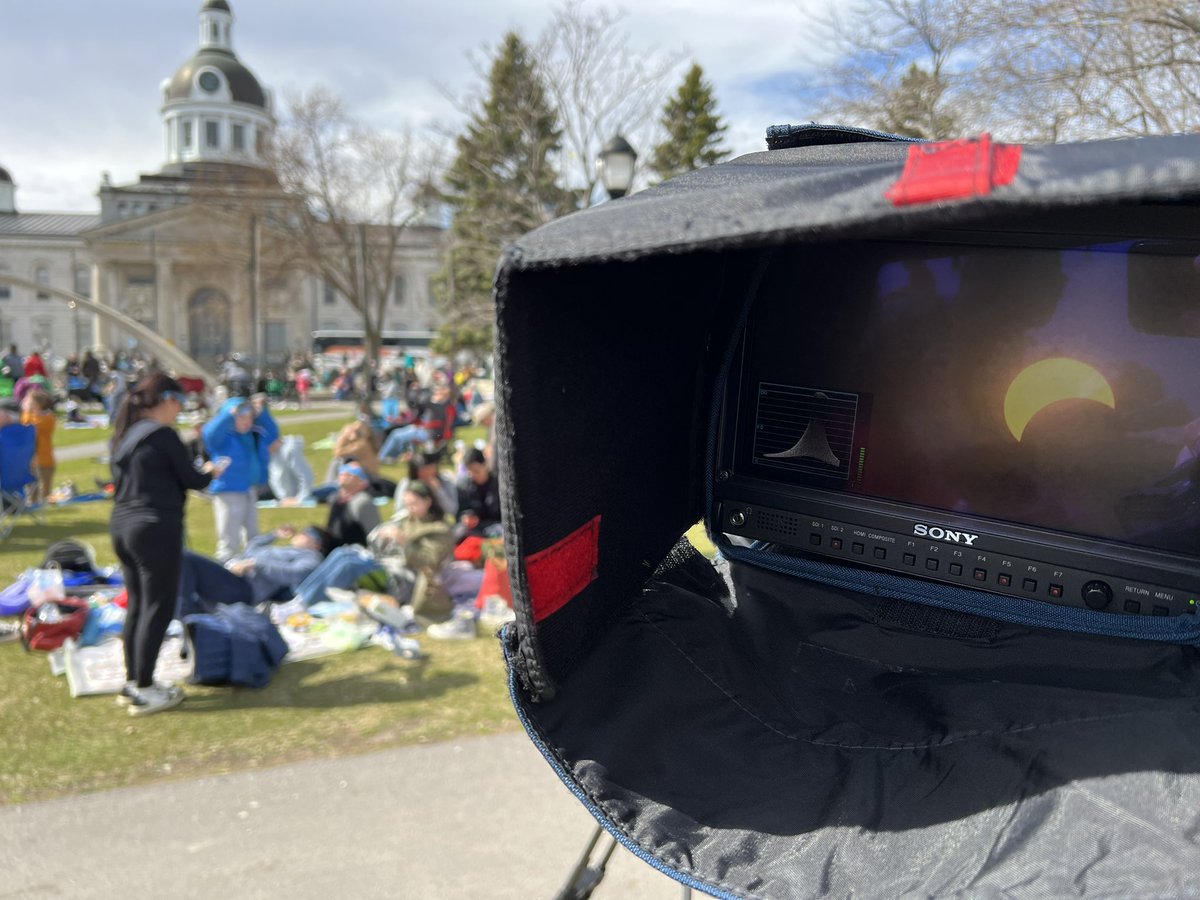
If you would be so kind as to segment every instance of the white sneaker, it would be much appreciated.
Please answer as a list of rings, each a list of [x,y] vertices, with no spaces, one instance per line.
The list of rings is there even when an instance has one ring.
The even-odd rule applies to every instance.
[[[516,620],[516,614],[504,598],[498,595],[492,595],[485,598],[483,608],[480,612],[479,621],[479,627],[490,633],[498,632],[504,625]]]
[[[116,700],[117,705],[122,706],[129,706],[137,695],[137,687],[135,681],[126,681],[117,695]],[[155,686],[164,691],[171,692],[180,692],[180,689],[172,682],[165,682],[155,681]]]
[[[128,712],[130,716],[145,716],[170,709],[180,704],[184,698],[183,692],[178,687],[166,687],[155,684],[148,687],[137,689],[136,693],[129,703]]]
[[[468,612],[457,614],[446,622],[430,625],[426,632],[428,637],[439,640],[470,640],[477,637],[475,617],[473,613]]]
[[[133,681],[126,681],[116,697],[116,703],[120,706],[129,706],[136,694],[136,683]]]

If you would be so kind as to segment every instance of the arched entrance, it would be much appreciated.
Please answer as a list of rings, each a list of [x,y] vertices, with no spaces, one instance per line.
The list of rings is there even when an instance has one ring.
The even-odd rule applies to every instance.
[[[189,354],[211,370],[217,357],[229,354],[232,348],[231,331],[231,305],[229,299],[221,292],[212,288],[205,288],[195,292],[188,305]]]

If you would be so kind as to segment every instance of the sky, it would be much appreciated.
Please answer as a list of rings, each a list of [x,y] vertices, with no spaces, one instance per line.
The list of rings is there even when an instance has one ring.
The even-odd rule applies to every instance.
[[[16,181],[19,211],[96,211],[102,172],[120,185],[163,166],[159,86],[198,49],[199,0],[7,0],[0,21],[0,161]],[[288,97],[321,84],[343,97],[353,114],[379,129],[443,135],[456,133],[463,120],[456,101],[479,90],[480,78],[470,61],[511,29],[533,42],[557,6],[545,0],[229,0],[235,16],[233,43],[238,57],[276,97],[277,108]],[[810,12],[829,0],[652,0],[631,6],[603,5],[626,11],[621,23],[638,52],[679,54],[682,64],[668,86],[673,92],[691,60],[700,63],[713,86],[720,113],[728,126],[726,146],[737,154],[764,150],[767,126],[813,119],[798,96],[807,74],[818,66]]]

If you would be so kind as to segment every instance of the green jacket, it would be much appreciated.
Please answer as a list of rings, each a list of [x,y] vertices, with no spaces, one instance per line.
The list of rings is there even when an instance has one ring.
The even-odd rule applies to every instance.
[[[407,569],[415,578],[411,599],[414,614],[422,621],[442,621],[449,617],[453,605],[450,597],[441,584],[439,572],[452,555],[454,540],[450,525],[442,520],[426,521],[406,519],[394,524],[405,537],[403,543],[383,539],[380,534],[382,527],[372,532],[369,540],[370,548],[381,564],[391,572],[397,569]]]

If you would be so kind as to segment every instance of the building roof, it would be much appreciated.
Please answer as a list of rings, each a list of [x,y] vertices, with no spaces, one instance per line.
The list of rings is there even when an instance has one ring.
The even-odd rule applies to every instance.
[[[204,10],[213,9],[228,12],[232,12],[226,0],[206,0],[202,7],[202,11]]]
[[[100,215],[91,213],[19,213],[0,213],[0,237],[77,237],[84,231],[100,224]]]
[[[14,183],[11,174],[4,168],[0,166],[0,182],[7,183]]]
[[[191,99],[193,80],[198,69],[210,67],[218,70],[226,77],[233,101],[263,108],[267,107],[266,94],[256,77],[230,51],[216,48],[205,48],[200,50],[180,67],[171,79],[166,91],[167,102]],[[221,2],[221,0],[210,0],[210,2]]]

